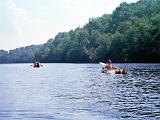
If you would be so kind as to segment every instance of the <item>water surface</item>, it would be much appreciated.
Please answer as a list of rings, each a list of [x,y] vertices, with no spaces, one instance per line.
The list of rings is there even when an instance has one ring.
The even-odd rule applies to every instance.
[[[100,72],[101,65],[97,64],[44,64],[44,67],[40,68],[33,68],[28,64],[0,64],[0,120],[69,120],[115,120],[119,119],[136,120],[156,120],[160,119],[160,64],[114,64],[115,66],[120,67],[126,67],[129,69],[129,73],[125,75],[111,74],[105,74]]]

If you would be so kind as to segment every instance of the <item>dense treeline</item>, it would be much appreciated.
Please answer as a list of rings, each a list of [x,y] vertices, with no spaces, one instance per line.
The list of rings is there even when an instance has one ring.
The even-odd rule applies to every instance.
[[[112,14],[106,14],[101,17],[95,18],[91,18],[87,24],[82,28],[77,28],[68,32],[61,32],[53,39],[48,40],[36,54],[36,58],[43,62],[93,62],[104,61],[108,58],[110,58],[115,62],[160,62],[160,0],[141,0],[136,3],[129,4],[125,3],[120,4]]]
[[[0,63],[22,63],[33,62],[35,59],[35,53],[40,49],[41,45],[30,45],[32,46],[28,46],[14,49],[15,50],[9,50],[9,53],[8,51],[0,50]]]
[[[0,62],[29,62],[35,59],[39,60],[42,62],[72,62],[76,63],[93,62],[105,61],[109,58],[116,62],[160,62],[160,0],[141,0],[136,3],[127,4],[125,2],[115,9],[112,14],[104,14],[102,17],[92,18],[88,20],[90,21],[81,28],[79,27],[74,30],[70,30],[69,32],[62,32],[57,34],[54,39],[49,39],[47,43],[43,44],[41,48],[37,50],[37,49],[30,52],[24,53],[22,47],[9,52],[4,51],[0,51]]]

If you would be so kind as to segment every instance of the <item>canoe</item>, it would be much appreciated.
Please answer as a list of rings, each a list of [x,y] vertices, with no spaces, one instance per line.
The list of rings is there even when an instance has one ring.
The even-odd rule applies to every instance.
[[[36,68],[42,67],[40,66],[32,66]]]
[[[38,65],[40,66],[35,65],[31,65],[32,67],[37,68],[43,67],[43,65]]]
[[[127,68],[115,69],[111,70],[107,70],[104,68],[102,68],[101,71],[102,73],[113,74],[127,74],[128,73],[128,69]]]

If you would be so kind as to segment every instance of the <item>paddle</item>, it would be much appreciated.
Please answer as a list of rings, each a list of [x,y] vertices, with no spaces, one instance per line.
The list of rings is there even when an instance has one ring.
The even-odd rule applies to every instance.
[[[99,64],[107,66],[106,65],[108,64],[101,62],[99,62]]]
[[[98,63],[105,66],[108,64],[101,62]],[[120,68],[112,67],[114,69],[120,70]]]

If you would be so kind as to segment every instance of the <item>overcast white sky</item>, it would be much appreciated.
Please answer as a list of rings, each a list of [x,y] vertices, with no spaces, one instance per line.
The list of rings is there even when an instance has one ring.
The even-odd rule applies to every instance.
[[[57,33],[60,32],[68,31],[72,29],[74,29],[79,26],[82,26],[87,23],[89,18],[102,16],[105,13],[112,13],[112,12],[120,3],[125,2],[129,3],[139,1],[137,0],[0,0],[0,49],[2,49],[7,50],[29,45],[34,44],[41,44],[46,42],[50,38],[54,38]]]

